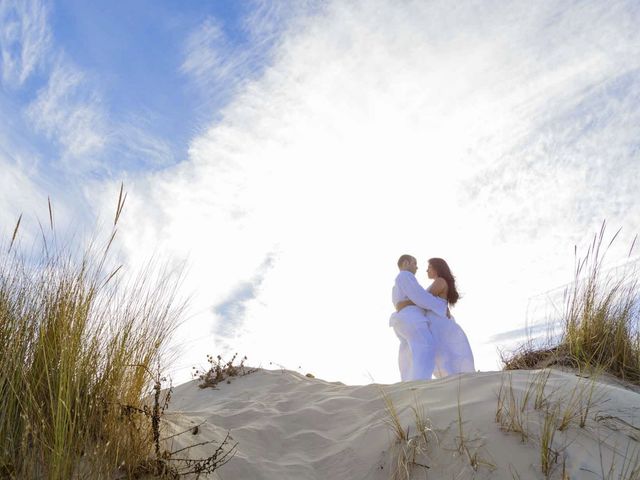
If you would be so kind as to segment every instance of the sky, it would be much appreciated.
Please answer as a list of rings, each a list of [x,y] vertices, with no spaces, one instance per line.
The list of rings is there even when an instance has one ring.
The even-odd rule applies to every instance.
[[[38,221],[47,217],[47,198],[51,197],[60,231],[90,232],[112,219],[121,182],[128,194],[118,238],[118,258],[132,270],[152,257],[186,269],[181,290],[191,305],[171,344],[175,359],[167,368],[177,384],[188,379],[192,366],[206,366],[206,355],[246,355],[253,366],[290,369],[349,384],[398,382],[397,339],[388,325],[397,258],[406,252],[418,257],[418,280],[426,287],[426,262],[431,256],[447,259],[463,296],[453,312],[470,339],[478,370],[499,369],[499,349],[513,348],[524,328],[542,320],[539,313],[552,293],[573,280],[576,253],[581,256],[606,220],[608,238],[622,229],[606,257],[610,266],[629,262],[629,247],[640,228],[640,4],[636,1],[341,1],[160,1],[0,0],[0,236],[9,239],[20,213],[25,245],[38,234]]]

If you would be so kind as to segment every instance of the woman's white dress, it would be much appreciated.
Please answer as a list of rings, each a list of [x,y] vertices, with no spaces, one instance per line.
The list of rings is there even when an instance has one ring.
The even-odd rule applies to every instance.
[[[430,326],[435,346],[435,360],[434,377],[441,378],[455,374],[469,372],[475,372],[474,359],[472,351],[466,335],[463,330],[455,321],[453,317],[449,318],[438,315],[429,311]]]

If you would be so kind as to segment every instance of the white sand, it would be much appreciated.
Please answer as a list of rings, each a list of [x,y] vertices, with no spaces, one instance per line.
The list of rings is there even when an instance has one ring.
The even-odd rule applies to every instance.
[[[546,387],[547,406],[535,410],[533,395],[525,410],[528,439],[523,443],[519,434],[505,431],[496,421],[497,398],[501,383],[510,374],[516,399],[520,401],[536,372],[493,372],[469,374],[438,380],[379,385],[351,386],[306,377],[291,371],[271,371],[262,369],[243,377],[233,378],[231,384],[221,383],[217,389],[199,389],[196,380],[176,387],[165,420],[165,436],[204,422],[196,435],[186,433],[171,440],[171,450],[208,440],[222,440],[228,430],[238,445],[234,458],[208,478],[226,480],[253,480],[320,479],[325,480],[390,479],[393,472],[399,446],[391,429],[384,421],[387,415],[380,388],[388,393],[396,407],[403,429],[409,427],[410,437],[416,430],[412,405],[419,404],[433,428],[426,454],[415,460],[431,468],[413,466],[411,479],[479,479],[545,478],[541,470],[541,427],[545,411],[559,405],[561,415],[582,397],[582,405],[586,404],[591,381],[572,374],[553,370]],[[562,478],[563,471],[572,479],[591,479],[619,477],[620,470],[634,465],[640,469],[640,394],[615,383],[599,381],[595,385],[594,398],[585,428],[580,427],[576,417],[564,431],[554,429],[553,450],[559,454],[550,478]],[[458,404],[461,412],[464,436],[469,454],[459,448]],[[213,451],[211,445],[190,449],[190,457],[207,456]],[[472,465],[474,458],[479,460],[475,470]],[[613,463],[614,474],[607,477]]]

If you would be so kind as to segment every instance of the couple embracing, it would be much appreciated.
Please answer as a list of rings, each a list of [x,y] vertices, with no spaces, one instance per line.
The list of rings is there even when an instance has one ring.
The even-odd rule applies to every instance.
[[[453,306],[457,301],[459,296],[455,284],[455,280],[446,262],[439,258],[433,258],[428,261],[427,276],[434,281],[426,290],[416,280],[417,259],[410,255],[402,255],[398,261],[399,273],[396,278],[392,293],[392,298],[396,311],[390,317],[390,325],[400,340],[400,344],[398,361],[402,381],[431,379],[434,374],[438,379],[453,374],[475,371],[473,355],[466,335],[450,313],[449,305]]]

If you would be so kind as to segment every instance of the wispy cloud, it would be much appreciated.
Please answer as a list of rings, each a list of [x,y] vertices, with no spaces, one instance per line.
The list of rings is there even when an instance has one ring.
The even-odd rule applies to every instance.
[[[68,61],[58,60],[54,65],[50,73],[46,86],[39,90],[36,98],[28,107],[26,112],[28,117],[36,128],[44,133],[49,138],[59,143],[62,148],[64,158],[84,170],[87,165],[78,165],[78,162],[91,162],[91,155],[101,150],[106,143],[104,121],[99,99],[91,86],[87,84],[84,73]]]
[[[131,115],[111,126],[111,132],[109,136],[111,145],[109,156],[115,158],[108,164],[114,173],[123,170],[129,171],[154,170],[175,164],[176,159],[171,140],[153,132],[153,126],[154,116],[153,112],[142,112],[135,115]]]
[[[545,340],[550,341],[559,331],[556,325],[549,323],[533,325],[500,333],[493,335],[486,340],[486,343],[492,344],[501,347],[509,347],[518,346],[528,342],[544,341]]]
[[[546,45],[533,43],[528,48],[537,60],[517,57],[510,60],[514,74],[509,78],[510,86],[505,85],[505,103],[513,102],[513,112],[519,117],[516,124],[528,125],[525,130],[513,132],[518,136],[512,146],[489,160],[483,159],[481,152],[472,152],[481,166],[469,180],[466,201],[484,205],[497,203],[506,206],[494,219],[503,236],[544,234],[557,227],[553,219],[560,215],[571,219],[576,227],[588,230],[604,218],[615,224],[628,224],[633,221],[624,205],[631,205],[635,193],[634,180],[640,173],[640,140],[629,126],[640,123],[640,83],[634,42],[621,42],[622,38],[638,37],[633,26],[628,21],[628,4],[621,2],[608,6],[584,4],[578,11],[584,16],[578,24],[574,23],[576,12],[571,9],[559,13],[543,32],[558,41],[552,51],[542,52]],[[604,23],[600,29],[590,30],[577,27],[595,20]],[[521,86],[536,88],[535,95],[522,96]],[[611,30],[606,21],[618,25],[617,31]],[[640,12],[631,10],[631,16],[640,17]],[[534,207],[523,211],[523,206]],[[586,45],[598,47],[582,48]]]
[[[260,294],[259,290],[265,278],[273,264],[274,259],[273,254],[269,254],[262,263],[255,274],[249,281],[243,282],[235,287],[231,292],[228,297],[219,303],[213,306],[212,310],[218,319],[216,331],[215,333],[227,340],[238,337],[246,320],[246,316],[248,303],[255,299]]]
[[[207,102],[217,102],[242,89],[245,85],[259,76],[265,67],[270,64],[277,47],[295,20],[309,16],[313,10],[311,5],[318,5],[311,2],[300,2],[284,1],[275,3],[262,0],[248,1],[247,14],[239,26],[237,35],[232,38],[219,20],[213,17],[207,17],[186,39],[184,47],[184,61],[181,66],[181,72],[191,78]]]
[[[243,63],[243,55],[239,55],[232,50],[220,23],[213,18],[209,17],[203,21],[199,27],[188,37],[185,47],[185,60],[181,67],[182,72],[191,76],[203,88],[211,86],[228,78],[232,73],[236,73],[237,67]]]
[[[3,249],[10,236],[20,213],[26,214],[24,220],[21,224],[20,238],[28,245],[35,231],[33,218],[30,218],[31,214],[38,213],[33,211],[35,204],[46,205],[46,196],[41,192],[39,187],[30,177],[28,170],[23,170],[20,166],[0,153],[0,168],[2,172],[0,176],[0,212],[0,244]]]
[[[51,47],[51,33],[47,21],[48,14],[46,5],[37,0],[0,0],[0,48],[2,75],[3,84],[14,87],[22,85],[32,73],[42,66]]]
[[[173,145],[170,141],[154,131],[154,112],[145,111],[129,112],[123,115],[114,114],[112,106],[104,103],[104,87],[98,74],[87,70],[70,56],[56,39],[49,23],[55,6],[45,2],[30,0],[24,2],[0,0],[0,42],[2,81],[9,93],[4,103],[0,97],[0,112],[5,118],[3,125],[9,136],[22,137],[39,146],[46,162],[40,165],[44,170],[55,170],[64,177],[91,175],[119,175],[124,171],[138,171],[145,168],[161,168],[176,161]],[[5,150],[10,147],[4,142]]]
[[[15,1],[1,0],[0,5],[0,52],[2,56],[2,81],[12,92],[21,91],[19,107],[24,114],[25,122],[19,125],[14,122],[13,128],[21,129],[15,134],[23,136],[38,133],[42,134],[55,145],[63,162],[80,172],[93,168],[92,157],[102,149],[107,141],[104,116],[95,84],[87,79],[85,72],[71,61],[61,48],[55,44],[49,21],[49,4],[36,0]],[[37,72],[37,82],[26,83]],[[11,110],[15,116],[16,105],[4,108]],[[48,156],[54,157],[49,150]]]
[[[327,7],[328,3],[305,0],[286,0],[278,2],[274,2],[267,0],[251,0],[249,11],[243,22],[243,29],[251,39],[252,48],[257,51],[264,51],[285,40],[283,35],[289,33],[293,24],[299,20],[309,19],[319,14]]]

